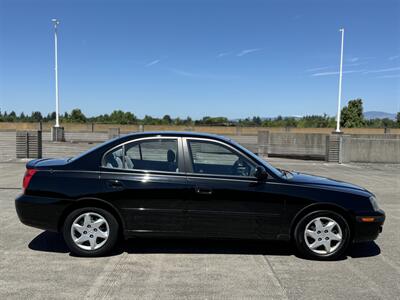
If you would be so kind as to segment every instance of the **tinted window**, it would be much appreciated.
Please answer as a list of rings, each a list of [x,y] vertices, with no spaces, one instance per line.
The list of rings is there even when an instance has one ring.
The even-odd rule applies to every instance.
[[[117,168],[122,169],[123,167],[123,156],[122,147],[119,147],[105,155],[104,160],[104,166],[110,168]]]
[[[253,176],[255,170],[255,166],[245,158],[224,145],[212,142],[189,140],[189,146],[193,167],[193,172],[198,173],[224,175],[247,176]]]
[[[176,139],[153,139],[130,143],[125,145],[125,166],[127,169],[148,170],[178,172],[178,145]]]
[[[127,146],[126,147],[126,156],[127,156],[132,159],[141,159],[140,149],[139,144],[135,144],[137,145]]]

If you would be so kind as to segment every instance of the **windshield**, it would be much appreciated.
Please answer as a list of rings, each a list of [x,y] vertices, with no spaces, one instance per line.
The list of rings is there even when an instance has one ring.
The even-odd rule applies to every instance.
[[[263,157],[258,156],[252,152],[235,141],[231,140],[229,141],[234,144],[249,156],[256,160],[257,161],[261,162],[265,167],[276,175],[276,176],[281,177],[285,174],[278,169],[273,166],[262,158]]]

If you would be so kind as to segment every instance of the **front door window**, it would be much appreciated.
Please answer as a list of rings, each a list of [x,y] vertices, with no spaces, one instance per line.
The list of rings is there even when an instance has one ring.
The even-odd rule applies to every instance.
[[[188,142],[193,169],[193,173],[221,175],[242,176],[253,176],[255,171],[255,165],[241,155],[234,151],[228,147],[221,144],[209,141],[195,140],[189,140]]]

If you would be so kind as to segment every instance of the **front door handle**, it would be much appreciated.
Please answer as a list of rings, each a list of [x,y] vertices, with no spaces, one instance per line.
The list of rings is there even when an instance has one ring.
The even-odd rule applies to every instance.
[[[107,180],[107,185],[112,188],[116,189],[120,189],[124,187],[123,183],[121,181],[117,180],[109,180],[108,182]]]
[[[195,190],[197,194],[211,195],[212,193],[212,189],[206,188],[196,187]]]

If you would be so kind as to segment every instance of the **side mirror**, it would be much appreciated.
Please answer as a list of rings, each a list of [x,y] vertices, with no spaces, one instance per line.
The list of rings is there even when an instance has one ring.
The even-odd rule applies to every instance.
[[[255,170],[255,174],[254,172],[256,178],[260,181],[264,181],[268,178],[268,174],[264,167],[262,166],[257,166]]]

